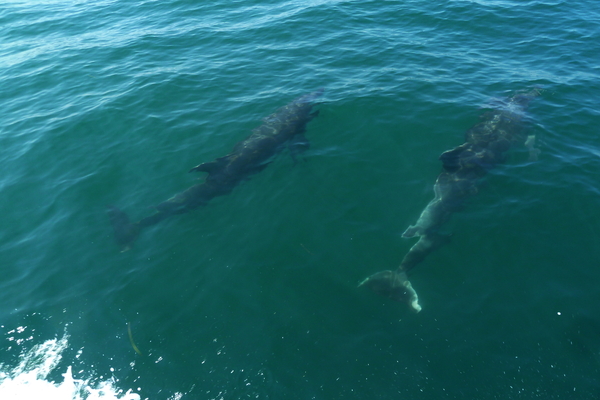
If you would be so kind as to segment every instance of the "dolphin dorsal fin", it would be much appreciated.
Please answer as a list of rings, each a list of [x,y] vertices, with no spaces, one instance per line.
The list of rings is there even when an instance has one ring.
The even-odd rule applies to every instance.
[[[453,149],[446,151],[439,156],[439,158],[442,162],[444,169],[449,172],[455,172],[459,167],[459,160],[461,155],[466,149],[466,143],[461,145]]]
[[[227,164],[225,158],[226,160],[226,157],[222,157],[220,158],[219,158],[214,161],[200,164],[197,166],[189,170],[188,172],[206,172],[210,174],[211,173],[218,169]]]

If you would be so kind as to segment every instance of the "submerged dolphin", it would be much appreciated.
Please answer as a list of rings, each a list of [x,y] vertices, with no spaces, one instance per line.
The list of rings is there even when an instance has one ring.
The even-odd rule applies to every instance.
[[[189,171],[208,172],[204,182],[192,186],[186,190],[155,206],[155,213],[136,222],[132,223],[124,212],[113,206],[108,206],[108,214],[115,233],[115,239],[124,251],[128,250],[137,237],[141,229],[155,224],[172,215],[184,213],[206,204],[215,197],[227,194],[236,186],[244,180],[263,169],[271,162],[273,157],[282,150],[286,142],[298,147],[305,147],[309,144],[303,135],[307,124],[318,112],[311,112],[315,99],[321,96],[324,90],[322,88],[314,92],[301,96],[264,119],[262,125],[252,130],[252,134],[246,139],[236,144],[231,153],[214,161],[198,165]]]
[[[443,166],[443,171],[438,177],[434,186],[435,196],[424,209],[416,223],[408,228],[402,236],[408,239],[419,235],[419,239],[408,252],[397,269],[378,272],[362,281],[358,286],[366,286],[378,293],[395,300],[408,302],[414,311],[418,312],[422,309],[418,301],[418,296],[408,279],[407,273],[418,264],[424,260],[427,255],[446,242],[446,237],[438,232],[440,228],[464,203],[468,198],[477,193],[480,180],[487,172],[506,160],[507,151],[516,145],[524,145],[530,150],[530,159],[534,161],[539,150],[532,148],[535,141],[533,136],[526,137],[523,133],[522,124],[524,113],[530,101],[541,94],[541,89],[533,89],[527,92],[517,94],[506,100],[502,106],[483,115],[481,121],[466,132],[465,143],[451,150],[445,152],[440,156]]]

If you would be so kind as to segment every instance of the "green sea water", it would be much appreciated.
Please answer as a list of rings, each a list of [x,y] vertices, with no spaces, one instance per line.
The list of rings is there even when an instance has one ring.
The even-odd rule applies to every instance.
[[[100,1],[11,1],[0,4],[0,269],[0,384],[35,345],[68,335],[68,344],[56,369],[43,379],[59,384],[68,365],[77,379],[112,380],[124,391],[131,389],[145,399],[600,399],[600,215],[599,66],[600,12],[595,1],[338,1]],[[526,149],[514,149],[506,163],[491,171],[467,205],[448,222],[451,242],[430,255],[410,276],[424,310],[415,315],[405,306],[356,287],[362,279],[380,270],[395,268],[415,241],[400,236],[433,197],[433,184],[442,167],[438,155],[463,143],[465,132],[505,97],[534,86],[545,90],[526,111],[525,130],[537,136],[539,161],[529,162]],[[173,217],[144,231],[129,252],[119,253],[105,210],[108,205],[120,206],[134,221],[152,213],[152,207],[204,178],[187,172],[191,167],[225,155],[276,109],[319,87],[326,88],[305,134],[312,146],[295,161],[285,149],[264,171],[194,212]]]

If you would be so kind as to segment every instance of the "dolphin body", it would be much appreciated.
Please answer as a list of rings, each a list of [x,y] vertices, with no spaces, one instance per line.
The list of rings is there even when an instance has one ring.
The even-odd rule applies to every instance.
[[[480,180],[490,170],[506,160],[508,150],[517,145],[524,145],[530,150],[530,160],[536,160],[539,150],[532,148],[535,141],[534,136],[526,137],[523,132],[522,121],[529,103],[542,93],[540,89],[533,89],[527,92],[517,94],[506,100],[502,106],[483,115],[481,121],[466,132],[465,143],[440,155],[443,168],[434,185],[434,197],[423,210],[417,222],[406,230],[402,236],[406,238],[419,237],[418,241],[413,245],[395,271],[388,270],[375,273],[361,282],[358,286],[365,286],[380,294],[395,300],[407,302],[416,313],[421,310],[416,292],[408,279],[407,273],[425,259],[429,254],[447,241],[447,237],[439,233],[440,227],[449,219],[452,214],[460,209],[466,200],[477,193]]]
[[[230,153],[211,162],[203,163],[193,168],[189,172],[196,171],[207,172],[204,182],[192,186],[186,190],[155,206],[156,212],[132,224],[124,212],[113,206],[109,206],[107,211],[114,230],[116,240],[123,252],[128,250],[142,229],[153,225],[172,215],[185,213],[208,203],[212,198],[230,193],[240,183],[263,169],[271,162],[273,157],[283,149],[285,144],[291,144],[290,150],[294,157],[294,150],[308,147],[308,142],[304,136],[306,124],[319,113],[311,111],[315,100],[322,95],[324,89],[322,88],[314,92],[301,96],[262,120],[264,124],[252,130],[252,134],[246,139],[236,144]]]

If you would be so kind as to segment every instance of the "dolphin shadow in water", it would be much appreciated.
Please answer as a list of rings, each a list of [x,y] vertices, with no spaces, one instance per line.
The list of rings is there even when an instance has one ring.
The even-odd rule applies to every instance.
[[[449,219],[452,214],[460,209],[466,200],[478,192],[478,185],[487,172],[506,160],[508,150],[517,145],[525,145],[529,150],[531,160],[535,160],[539,151],[533,147],[535,140],[534,136],[526,137],[523,132],[523,119],[529,103],[542,93],[540,89],[533,89],[527,92],[517,94],[505,101],[502,106],[481,116],[481,121],[466,132],[465,143],[440,155],[443,168],[434,185],[434,197],[422,212],[417,222],[406,230],[402,236],[406,238],[419,237],[417,243],[413,245],[395,271],[387,270],[376,273],[362,281],[359,285],[368,287],[377,293],[398,301],[405,301],[418,313],[421,309],[416,292],[408,279],[408,272],[426,258],[429,254],[447,241],[447,237],[439,233],[440,227]]]
[[[301,96],[262,120],[264,124],[252,130],[252,134],[246,139],[236,144],[232,152],[211,162],[204,163],[192,168],[189,172],[198,171],[208,173],[204,182],[194,185],[186,190],[155,206],[156,212],[132,224],[125,212],[113,206],[109,206],[107,211],[114,230],[115,238],[123,252],[129,249],[142,229],[153,225],[172,215],[185,213],[208,203],[212,198],[230,193],[238,184],[264,169],[281,150],[289,143],[293,158],[296,150],[307,148],[309,144],[304,135],[307,123],[319,113],[311,112],[315,101],[325,90],[322,88],[314,92]]]

